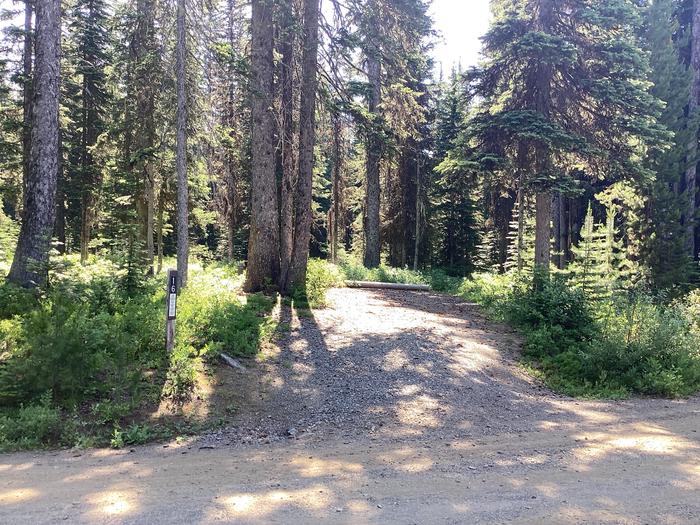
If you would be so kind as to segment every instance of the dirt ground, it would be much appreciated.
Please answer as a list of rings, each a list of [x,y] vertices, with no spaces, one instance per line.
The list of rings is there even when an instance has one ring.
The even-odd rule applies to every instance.
[[[196,439],[117,451],[66,451],[0,455],[0,523],[216,523],[402,523],[545,523],[700,524],[700,398],[678,401],[638,399],[621,402],[583,402],[553,394],[525,374],[516,363],[520,342],[515,332],[484,320],[475,307],[439,294],[343,289],[330,292],[331,307],[302,317],[288,311],[282,312],[285,335],[257,361],[212,389],[238,389],[239,400],[235,425]]]

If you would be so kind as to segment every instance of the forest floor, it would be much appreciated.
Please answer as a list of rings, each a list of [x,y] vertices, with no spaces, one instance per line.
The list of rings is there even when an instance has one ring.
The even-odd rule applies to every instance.
[[[0,455],[0,523],[202,523],[225,522],[260,524],[267,523],[550,523],[697,524],[700,517],[700,398],[677,400],[582,401],[556,395],[528,375],[517,362],[521,341],[511,329],[489,322],[474,307],[458,299],[438,294],[372,290],[341,289],[329,291],[330,308],[308,312],[282,309],[280,335],[258,360],[245,363],[246,372],[232,370],[211,389],[237,390],[236,425],[197,438],[118,451],[67,451]]]

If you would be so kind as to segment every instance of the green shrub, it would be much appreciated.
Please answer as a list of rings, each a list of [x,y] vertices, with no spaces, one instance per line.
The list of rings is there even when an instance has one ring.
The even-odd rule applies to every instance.
[[[312,308],[320,308],[326,306],[326,293],[331,287],[342,286],[343,282],[342,273],[336,265],[319,259],[310,259],[308,264],[305,290],[296,290],[294,296],[295,304],[299,303],[302,305],[306,302]]]
[[[25,289],[3,280],[0,284],[0,319],[9,319],[13,317],[28,314],[37,304],[37,298],[34,292]]]
[[[365,281],[407,284],[429,284],[429,278],[425,276],[420,272],[416,272],[405,268],[394,268],[383,265],[373,269],[368,269],[355,259],[345,259],[340,262],[339,266],[346,280]]]
[[[429,284],[434,291],[451,294],[457,294],[461,283],[462,279],[451,276],[445,271],[441,269],[433,269],[429,275]]]
[[[464,297],[483,304],[492,316],[509,322],[520,329],[525,337],[524,355],[526,363],[538,370],[549,386],[570,395],[592,397],[623,397],[634,393],[672,397],[685,396],[700,390],[700,332],[698,328],[698,293],[694,293],[676,304],[664,304],[645,294],[588,299],[560,276],[531,278],[514,275],[501,276],[479,275],[460,284],[459,293]]]
[[[60,440],[63,428],[62,419],[60,411],[52,405],[50,394],[44,394],[37,403],[21,407],[14,416],[0,416],[0,449],[16,449],[33,448],[57,444]]]

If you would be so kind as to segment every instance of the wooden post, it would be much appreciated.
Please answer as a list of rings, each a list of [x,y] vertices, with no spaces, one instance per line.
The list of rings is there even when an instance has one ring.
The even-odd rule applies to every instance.
[[[177,270],[169,269],[168,272],[166,298],[166,349],[169,353],[173,350],[175,341],[176,319],[176,308],[178,289],[178,274]]]

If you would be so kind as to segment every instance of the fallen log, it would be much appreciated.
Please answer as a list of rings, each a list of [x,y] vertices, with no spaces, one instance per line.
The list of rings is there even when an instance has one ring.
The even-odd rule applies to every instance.
[[[246,368],[237,360],[222,352],[219,357],[229,366],[242,372],[246,372]]]
[[[353,281],[349,280],[344,282],[346,286],[352,288],[362,288],[385,289],[405,290],[416,291],[431,291],[430,285],[420,284],[391,283],[368,281]]]

